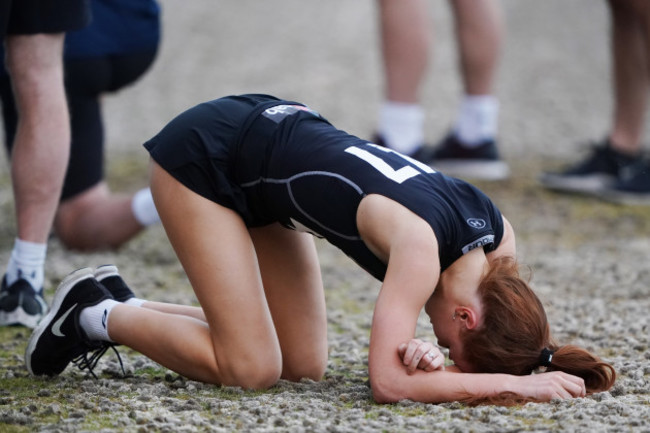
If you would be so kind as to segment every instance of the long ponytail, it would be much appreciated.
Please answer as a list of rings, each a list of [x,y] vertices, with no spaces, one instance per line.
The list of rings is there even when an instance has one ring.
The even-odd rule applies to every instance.
[[[565,345],[550,349],[554,352],[551,362],[546,371],[562,371],[580,377],[584,379],[587,392],[598,392],[606,390],[612,387],[615,381],[616,375],[615,369],[609,364],[601,360],[584,349],[573,345]]]
[[[516,261],[511,258],[500,258],[492,261],[491,268],[480,284],[478,290],[482,300],[483,312],[483,323],[479,328],[464,331],[462,335],[465,359],[473,368],[474,372],[499,373],[506,373],[518,375],[528,375],[544,366],[547,371],[563,371],[583,378],[588,393],[604,391],[612,387],[615,381],[616,373],[613,367],[596,356],[581,348],[571,345],[559,346],[552,341],[546,314],[540,301],[524,279],[520,277]]]

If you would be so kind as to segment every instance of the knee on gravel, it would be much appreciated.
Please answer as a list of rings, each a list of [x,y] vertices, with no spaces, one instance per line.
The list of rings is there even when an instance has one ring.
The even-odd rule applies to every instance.
[[[282,379],[297,382],[304,378],[316,381],[320,381],[323,377],[325,373],[327,365],[327,356],[323,357],[317,357],[315,356],[311,358],[304,358],[298,362],[288,362],[285,358],[285,363],[283,366]]]
[[[280,378],[282,373],[282,366],[281,357],[271,355],[267,357],[258,357],[257,359],[239,360],[233,360],[219,366],[219,373],[221,384],[229,386],[238,386],[247,389],[266,389],[276,384]]]

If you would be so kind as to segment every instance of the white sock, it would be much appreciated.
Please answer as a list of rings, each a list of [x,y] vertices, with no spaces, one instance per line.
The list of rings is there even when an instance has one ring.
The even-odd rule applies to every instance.
[[[160,222],[159,216],[153,200],[151,192],[149,188],[145,188],[140,190],[134,194],[131,205],[134,216],[139,223],[144,226],[148,226]]]
[[[120,304],[120,303],[112,299],[107,299],[94,306],[88,307],[83,309],[80,314],[79,321],[81,327],[90,340],[96,340],[112,342],[108,334],[108,321],[112,308]]]
[[[424,137],[423,133],[424,113],[420,105],[414,104],[385,101],[380,108],[379,119],[378,132],[385,141],[387,146],[399,152],[409,155],[413,154],[423,143]]]
[[[454,132],[459,140],[468,147],[476,146],[487,140],[491,140],[496,137],[498,126],[499,102],[497,98],[491,95],[465,95],[461,103],[456,122],[454,126]]]
[[[17,280],[22,278],[29,282],[32,287],[38,291],[42,289],[44,280],[44,267],[47,249],[47,244],[43,244],[20,240],[16,238],[7,268],[6,275],[8,285],[12,284]]]
[[[124,302],[123,303],[127,305],[138,307],[141,307],[146,301],[146,300],[134,297],[132,298],[130,298]]]

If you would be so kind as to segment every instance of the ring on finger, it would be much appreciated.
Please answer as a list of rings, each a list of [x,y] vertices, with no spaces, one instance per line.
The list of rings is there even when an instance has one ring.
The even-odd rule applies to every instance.
[[[426,357],[431,360],[436,356],[434,354],[431,350],[430,352],[427,352],[425,356]]]

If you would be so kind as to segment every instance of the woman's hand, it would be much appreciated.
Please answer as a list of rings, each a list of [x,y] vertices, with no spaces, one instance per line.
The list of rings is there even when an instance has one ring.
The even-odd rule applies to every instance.
[[[526,376],[512,376],[516,380],[514,393],[525,397],[532,398],[538,401],[549,401],[555,399],[563,399],[581,397],[586,396],[586,390],[583,378],[559,371],[553,371]]]
[[[445,357],[438,348],[431,343],[417,339],[412,339],[407,343],[403,343],[398,348],[398,353],[403,363],[407,368],[407,374],[413,374],[418,368],[428,372],[439,370],[444,370],[444,365]]]

